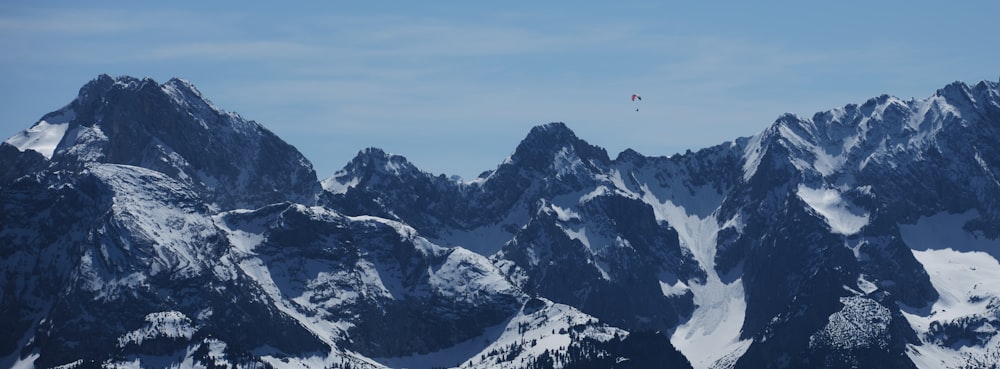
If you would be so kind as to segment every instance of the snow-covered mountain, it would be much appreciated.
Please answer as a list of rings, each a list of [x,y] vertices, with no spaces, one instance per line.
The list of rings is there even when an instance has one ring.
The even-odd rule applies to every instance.
[[[572,305],[626,328],[650,327],[669,332],[672,342],[698,367],[914,367],[961,367],[997,360],[998,294],[969,291],[999,282],[991,277],[1000,248],[996,226],[1000,195],[998,139],[1000,116],[997,82],[984,82],[971,86],[956,81],[927,99],[904,101],[887,96],[817,114],[811,120],[785,114],[763,133],[695,152],[669,157],[646,157],[629,149],[610,161],[604,151],[576,138],[563,123],[536,127],[506,161],[472,182],[458,183],[397,165],[349,166],[324,182],[329,206],[348,212],[375,213],[406,222],[443,245],[459,245],[487,254],[520,288]],[[937,259],[979,255],[987,263],[970,266],[970,275],[959,277]],[[378,152],[384,163],[406,163],[403,158]],[[951,278],[974,281],[955,289]],[[414,204],[401,196],[427,201]],[[353,164],[373,153],[367,150]]]
[[[101,76],[84,86],[78,98],[0,145],[0,286],[0,332],[0,367],[75,367],[514,368],[646,367],[743,368],[821,367],[938,368],[994,367],[1000,359],[1000,121],[1000,82],[952,83],[926,99],[905,101],[886,95],[805,118],[785,114],[758,135],[671,157],[648,157],[628,149],[612,160],[605,150],[580,139],[562,122],[535,127],[505,161],[470,182],[425,173],[402,157],[373,148],[363,150],[340,171],[320,183],[303,155],[256,123],[216,108],[187,82]]]
[[[206,197],[207,201],[224,209],[255,207],[285,200],[310,203],[319,188],[310,162],[294,148],[257,123],[217,108],[187,81],[175,78],[161,85],[150,79],[102,75],[81,88],[78,97],[65,107],[46,115],[32,127],[5,141],[23,151],[31,149],[56,163],[71,167],[86,162],[99,162],[140,166],[154,170],[191,185]]]
[[[0,203],[2,207],[0,295],[0,326],[5,333],[0,344],[0,367],[363,367],[546,367],[605,362],[610,354],[624,361],[672,360],[683,366],[687,362],[676,350],[645,352],[642,346],[671,347],[665,336],[637,334],[604,323],[576,308],[527,293],[513,283],[487,257],[463,248],[437,245],[403,222],[370,215],[350,215],[314,204],[322,190],[306,159],[258,125],[213,107],[187,83],[176,79],[162,85],[148,79],[102,76],[85,86],[75,101],[0,145]]]

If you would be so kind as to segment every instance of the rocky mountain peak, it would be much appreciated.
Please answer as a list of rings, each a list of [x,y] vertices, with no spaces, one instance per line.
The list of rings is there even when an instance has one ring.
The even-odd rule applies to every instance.
[[[594,146],[579,138],[564,123],[556,122],[534,127],[516,149],[509,159],[509,164],[534,170],[543,171],[557,168],[565,160],[574,161],[578,159],[585,165],[589,167],[602,166],[607,166],[610,160],[606,151],[602,148]]]
[[[254,207],[285,200],[308,202],[319,192],[319,185],[311,163],[299,152],[261,125],[215,107],[189,82],[175,78],[161,85],[151,78],[114,77],[104,74],[85,84],[76,99],[64,108],[46,115],[36,125],[7,141],[22,150],[37,150],[58,165],[78,166],[90,162],[132,165],[154,170],[200,189],[221,208]]]
[[[343,171],[352,173],[356,175],[370,175],[377,174],[399,176],[411,174],[420,171],[403,156],[387,153],[381,149],[372,147],[362,150],[356,156],[347,166]]]

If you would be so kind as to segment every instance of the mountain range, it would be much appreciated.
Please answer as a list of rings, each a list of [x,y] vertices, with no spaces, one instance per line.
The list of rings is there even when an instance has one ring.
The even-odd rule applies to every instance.
[[[473,180],[462,180],[424,172],[401,156],[365,148],[341,170],[321,181],[303,154],[258,123],[214,106],[190,83],[102,75],[83,86],[76,99],[0,145],[0,332],[0,366],[16,368],[647,368],[997,368],[1000,351],[1000,82],[952,83],[926,98],[905,100],[886,95],[806,117],[787,114],[756,135],[673,156],[646,156],[629,149],[611,158],[605,150],[580,138],[563,122],[535,126],[505,161]]]

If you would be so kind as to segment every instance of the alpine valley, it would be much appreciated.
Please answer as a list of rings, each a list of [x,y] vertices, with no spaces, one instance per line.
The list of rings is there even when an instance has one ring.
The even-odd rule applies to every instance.
[[[925,99],[904,100],[886,95],[806,117],[785,114],[757,135],[670,157],[649,157],[629,149],[611,158],[606,151],[579,138],[563,122],[535,126],[505,161],[471,181],[424,173],[401,156],[365,148],[341,170],[321,181],[303,154],[259,124],[214,106],[189,83],[102,75],[82,87],[76,99],[0,145],[0,368],[781,368],[998,368],[1000,353],[1000,82],[951,83]]]

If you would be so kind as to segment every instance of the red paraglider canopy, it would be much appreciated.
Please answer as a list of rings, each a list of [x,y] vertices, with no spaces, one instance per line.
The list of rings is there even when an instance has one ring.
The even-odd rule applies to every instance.
[[[641,101],[641,97],[640,96],[636,94],[632,94],[631,98],[633,102],[634,101],[638,100]]]

